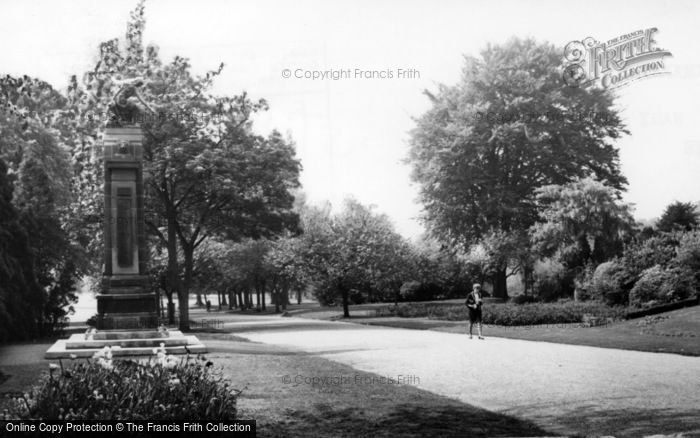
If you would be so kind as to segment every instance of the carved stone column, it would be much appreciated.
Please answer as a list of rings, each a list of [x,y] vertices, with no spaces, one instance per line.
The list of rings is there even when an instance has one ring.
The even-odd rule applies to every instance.
[[[98,329],[145,329],[157,327],[156,294],[150,291],[149,280],[146,269],[148,254],[145,237],[143,179],[142,165],[143,155],[143,136],[140,126],[127,126],[120,127],[107,127],[105,131],[103,152],[104,162],[104,251],[104,270],[101,293],[97,294],[98,320]]]

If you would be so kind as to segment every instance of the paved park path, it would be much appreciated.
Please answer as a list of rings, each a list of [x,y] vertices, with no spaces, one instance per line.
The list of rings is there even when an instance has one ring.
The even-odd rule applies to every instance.
[[[257,317],[255,323],[243,321],[226,324],[226,329],[252,341],[301,350],[369,372],[388,377],[404,376],[417,387],[487,409],[529,419],[555,430],[563,423],[575,428],[577,422],[607,422],[619,420],[627,433],[634,433],[634,424],[665,424],[676,431],[693,430],[700,434],[700,357],[695,357],[489,337],[485,340],[469,340],[467,335],[441,332],[364,326],[340,322],[319,322],[296,318]]]

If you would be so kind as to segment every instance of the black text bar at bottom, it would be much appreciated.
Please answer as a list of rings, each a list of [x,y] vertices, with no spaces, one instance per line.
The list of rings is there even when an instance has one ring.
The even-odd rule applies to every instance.
[[[14,420],[6,421],[0,420],[0,437],[25,436],[91,436],[95,434],[99,436],[134,436],[138,437],[161,436],[179,434],[190,436],[223,437],[256,437],[256,420],[217,421],[219,420],[201,421],[157,421],[143,420],[127,421],[105,420]]]

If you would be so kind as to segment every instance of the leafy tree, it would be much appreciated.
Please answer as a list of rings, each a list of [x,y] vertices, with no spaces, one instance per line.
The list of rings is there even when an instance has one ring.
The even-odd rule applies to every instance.
[[[506,278],[521,273],[526,277],[531,274],[534,262],[531,256],[527,234],[520,232],[507,233],[499,230],[493,229],[482,237],[478,244],[472,245],[465,260],[479,280],[483,282],[485,278],[493,278],[502,270],[506,271]]]
[[[38,336],[42,299],[42,293],[33,270],[34,262],[27,232],[20,222],[18,212],[12,203],[13,187],[5,162],[0,157],[0,342],[29,339]]]
[[[41,165],[33,159],[23,161],[19,174],[19,189],[16,202],[21,210],[21,219],[28,233],[28,241],[32,249],[35,275],[44,293],[39,308],[39,335],[45,336],[63,328],[67,322],[67,315],[73,311],[71,305],[77,301],[76,286],[80,279],[80,261],[82,257],[82,250],[74,244],[62,226],[53,195],[53,189],[55,181],[51,181]]]
[[[569,269],[575,270],[589,263],[597,265],[617,255],[622,255],[624,238],[631,233],[634,222],[627,205],[619,203],[617,191],[589,177],[562,185],[545,186],[536,190],[536,199],[541,204],[540,221],[533,226],[531,230],[534,246],[540,254],[546,257],[554,256]]]
[[[668,232],[679,230],[686,231],[690,231],[698,226],[700,214],[695,204],[689,202],[685,203],[677,201],[666,207],[661,217],[656,225],[659,231]]]
[[[367,207],[352,199],[347,199],[342,212],[332,216],[329,204],[321,208],[309,207],[302,215],[302,223],[305,239],[305,259],[307,264],[313,271],[313,277],[319,283],[321,288],[327,288],[332,294],[340,297],[342,301],[344,316],[349,317],[349,307],[351,295],[354,291],[364,297],[374,291],[391,290],[398,294],[401,284],[401,267],[396,265],[404,253],[405,247],[401,237],[394,231],[391,223],[385,215],[375,214]]]
[[[411,269],[411,274],[406,278],[421,282],[422,295],[428,299],[465,297],[471,289],[472,283],[476,277],[482,282],[484,278],[478,278],[481,271],[477,264],[470,262],[469,258],[453,248],[449,247],[426,235],[421,237],[412,247],[414,254]]]
[[[14,203],[27,234],[27,241],[31,249],[34,275],[43,292],[39,300],[31,303],[36,311],[37,334],[43,336],[59,330],[64,326],[71,311],[70,305],[76,301],[75,285],[90,263],[79,245],[85,242],[85,236],[73,220],[70,208],[74,200],[74,193],[71,186],[70,157],[67,149],[66,136],[60,121],[60,115],[66,100],[45,82],[25,76],[18,78],[7,76],[0,80],[0,155],[6,158],[12,172],[16,175]]]
[[[310,269],[304,264],[303,255],[303,240],[301,236],[296,236],[291,234],[287,234],[271,242],[270,250],[265,257],[265,263],[267,266],[270,277],[272,298],[277,314],[280,310],[280,305],[285,306],[289,303],[289,294],[293,291],[297,292],[298,303],[301,299],[301,293],[309,281],[309,273]]]
[[[432,103],[432,108],[417,120],[412,134],[408,161],[413,165],[412,177],[420,186],[420,198],[424,207],[424,217],[434,235],[450,243],[467,247],[478,242],[490,233],[498,232],[517,235],[527,230],[537,219],[536,188],[552,184],[562,184],[591,175],[608,186],[621,189],[627,182],[620,172],[618,152],[611,142],[627,132],[613,107],[613,97],[608,91],[596,88],[570,88],[562,83],[560,70],[562,50],[549,44],[540,44],[531,39],[512,39],[503,45],[489,45],[478,58],[467,56],[461,81],[455,86],[441,85],[436,93],[426,92]],[[506,268],[500,265],[493,275],[494,295],[507,298]]]

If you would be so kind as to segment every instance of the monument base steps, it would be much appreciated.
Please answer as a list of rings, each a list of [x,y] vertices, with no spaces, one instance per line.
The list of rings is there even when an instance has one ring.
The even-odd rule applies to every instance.
[[[197,354],[206,352],[206,347],[194,335],[185,335],[178,330],[170,331],[166,335],[154,330],[146,331],[109,331],[99,332],[89,337],[83,334],[73,334],[66,340],[60,340],[47,350],[44,358],[52,359],[90,358],[97,352],[107,346],[111,347],[113,358],[126,358],[133,356],[146,356],[153,355],[153,348],[159,348],[162,343],[167,354]]]

